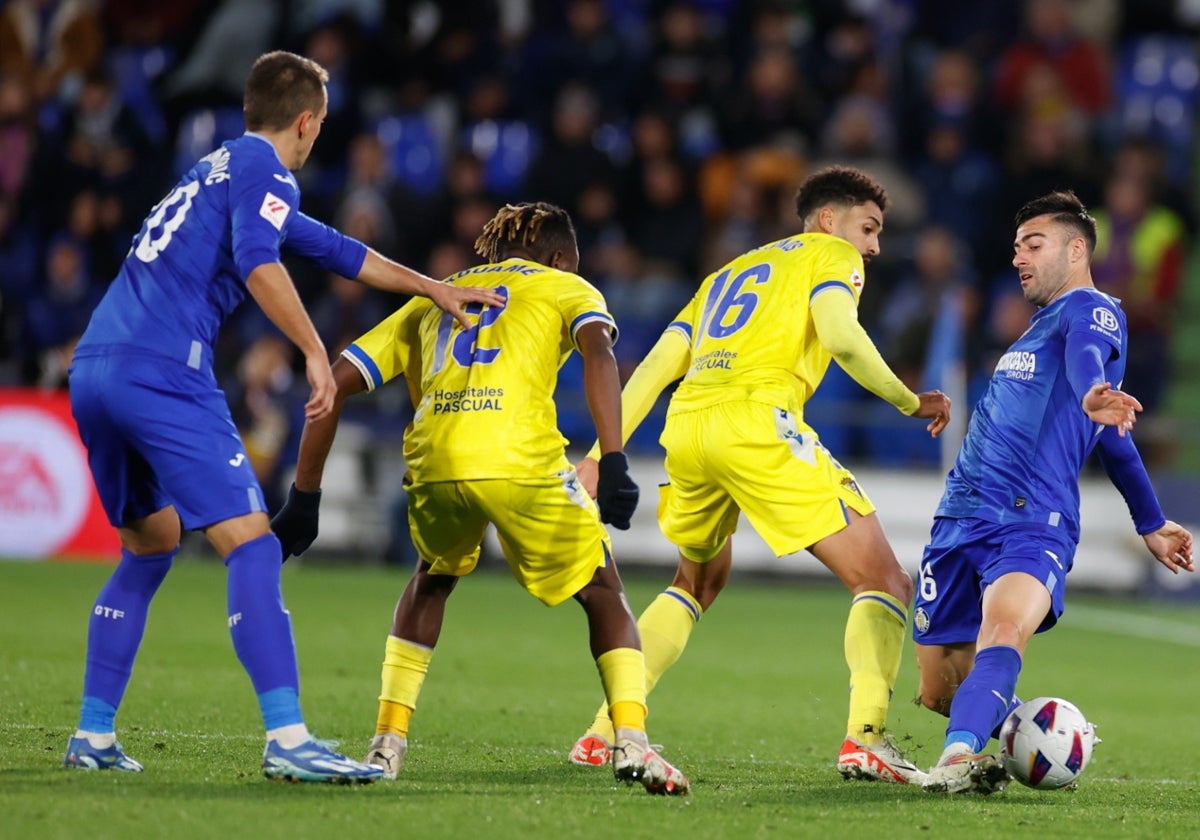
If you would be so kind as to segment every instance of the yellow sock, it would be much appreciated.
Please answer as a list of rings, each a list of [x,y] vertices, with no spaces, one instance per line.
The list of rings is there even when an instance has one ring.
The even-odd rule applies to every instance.
[[[907,618],[906,606],[889,594],[879,591],[866,591],[854,598],[847,621],[845,635],[845,655],[850,672],[850,705],[847,729],[848,735],[869,746],[881,742],[892,690],[898,675]]]
[[[628,728],[645,731],[646,704],[645,675],[645,661],[642,651],[632,648],[616,648],[603,653],[596,661],[609,707],[613,711],[612,725],[616,728]]]
[[[679,658],[697,621],[702,617],[703,610],[698,602],[687,591],[677,587],[669,587],[648,606],[639,619],[638,623],[645,663],[646,694],[650,693],[661,677]],[[589,731],[612,743],[614,738],[614,720],[609,716],[608,704],[602,704]]]
[[[432,649],[390,635],[387,640],[381,678],[382,686],[376,734],[390,732],[407,738],[409,724],[433,654]]]

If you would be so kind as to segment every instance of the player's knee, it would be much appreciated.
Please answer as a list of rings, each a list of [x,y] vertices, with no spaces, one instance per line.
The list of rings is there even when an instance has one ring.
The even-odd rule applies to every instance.
[[[879,588],[906,605],[912,604],[915,590],[913,580],[910,574],[903,569],[898,563],[893,563],[882,577]]]
[[[920,692],[919,703],[927,709],[943,716],[949,716],[953,693],[940,691],[940,687],[927,689],[923,684]]]

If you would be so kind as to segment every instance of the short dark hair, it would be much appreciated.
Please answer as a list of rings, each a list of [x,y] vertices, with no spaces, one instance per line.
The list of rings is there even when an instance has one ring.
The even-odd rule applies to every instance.
[[[245,84],[243,106],[246,128],[251,131],[260,130],[278,131],[285,129],[305,110],[319,112],[324,100],[324,87],[329,77],[328,72],[314,60],[289,52],[277,50],[262,55],[254,63]]]
[[[510,250],[519,249],[526,251],[535,261],[547,264],[556,251],[567,252],[577,247],[576,231],[567,210],[546,202],[506,204],[485,225],[475,244],[476,251],[490,262],[500,262],[508,257]]]
[[[1096,221],[1087,211],[1085,206],[1072,190],[1059,190],[1029,201],[1016,214],[1014,227],[1018,227],[1030,220],[1040,216],[1049,215],[1053,217],[1053,221],[1070,229],[1077,235],[1082,236],[1087,244],[1089,256],[1095,251],[1097,240]]]
[[[803,220],[820,208],[831,204],[843,207],[853,207],[873,201],[885,212],[890,202],[884,187],[868,174],[857,168],[845,166],[830,166],[814,172],[801,184],[796,197],[796,208],[798,217]]]

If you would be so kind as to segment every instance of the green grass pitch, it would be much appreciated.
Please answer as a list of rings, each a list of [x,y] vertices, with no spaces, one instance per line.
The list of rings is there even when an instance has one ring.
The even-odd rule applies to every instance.
[[[1075,597],[1061,627],[1035,641],[1019,687],[1022,696],[1055,695],[1071,699],[1096,723],[1103,742],[1075,792],[1037,792],[1014,785],[995,797],[934,797],[909,788],[841,780],[833,766],[845,725],[847,676],[841,648],[848,594],[820,581],[759,581],[737,577],[693,635],[688,652],[651,697],[650,736],[693,780],[692,796],[668,800],[616,785],[608,770],[572,767],[565,756],[599,702],[599,680],[587,650],[584,614],[573,602],[548,610],[521,591],[505,572],[482,571],[460,583],[414,721],[408,758],[399,781],[352,788],[271,783],[260,776],[261,724],[248,680],[235,659],[226,626],[223,567],[212,561],[183,560],[173,569],[153,607],[146,639],[117,726],[127,751],[146,765],[145,774],[87,773],[60,768],[63,748],[76,722],[89,609],[109,569],[93,565],[0,563],[0,838],[344,837],[828,837],[1167,838],[1200,836],[1200,771],[1196,697],[1200,696],[1200,610],[1195,607]],[[407,580],[402,570],[291,563],[285,568],[284,589],[298,641],[304,710],[311,729],[359,758],[373,730],[380,663],[394,601]],[[932,764],[940,750],[943,720],[913,704],[918,675],[908,646],[892,709],[889,727],[919,763]],[[649,576],[626,574],[631,603],[637,612],[667,583],[667,570]]]

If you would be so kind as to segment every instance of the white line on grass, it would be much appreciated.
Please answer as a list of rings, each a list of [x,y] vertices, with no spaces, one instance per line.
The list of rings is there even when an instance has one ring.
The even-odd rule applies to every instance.
[[[162,736],[174,738],[220,741],[259,741],[263,740],[263,735],[211,733],[183,732],[166,730],[129,729],[140,736]],[[73,733],[75,729],[64,726],[43,725],[28,723],[16,723],[9,725],[11,729],[33,730],[60,731]]]
[[[1187,646],[1200,647],[1200,627],[1189,623],[1095,607],[1069,606],[1064,615],[1063,626],[1072,626],[1158,641],[1169,642]]]

